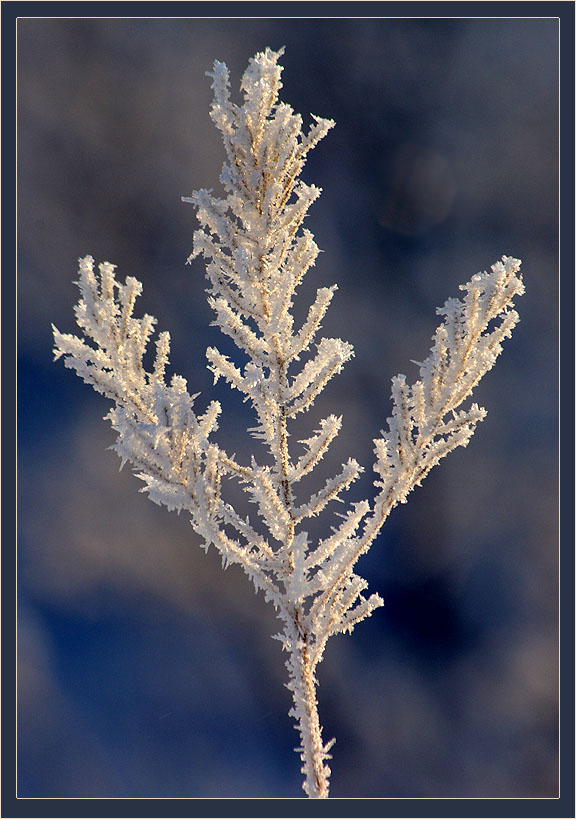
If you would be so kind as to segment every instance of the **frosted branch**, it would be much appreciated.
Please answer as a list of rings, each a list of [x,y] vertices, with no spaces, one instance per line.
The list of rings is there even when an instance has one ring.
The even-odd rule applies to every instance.
[[[215,442],[222,407],[212,400],[200,414],[182,375],[167,376],[171,338],[166,330],[157,334],[150,372],[144,365],[157,322],[153,316],[136,317],[133,310],[143,287],[133,276],[117,282],[114,266],[104,261],[96,269],[91,255],[79,260],[79,301],[74,310],[82,337],[54,330],[55,356],[113,403],[107,417],[118,436],[114,447],[123,463],[130,462],[150,499],[172,510],[185,511],[207,550],[211,544],[220,552],[223,565],[238,564],[276,610],[285,627],[278,637],[287,653],[289,681],[306,794],[314,799],[328,797],[330,742],[324,743],[317,708],[315,671],[330,635],[350,631],[384,602],[377,593],[364,597],[368,582],[355,573],[356,562],[369,548],[392,509],[453,449],[467,445],[486,412],[475,403],[462,407],[482,377],[490,370],[518,320],[512,299],[525,291],[519,273],[520,261],[507,256],[462,286],[463,299],[450,299],[437,311],[443,320],[434,335],[430,354],[419,366],[419,378],[411,385],[403,374],[392,379],[392,408],[387,427],[374,442],[375,498],[347,504],[330,534],[317,542],[299,527],[308,518],[327,515],[332,500],[343,504],[343,494],[363,470],[352,457],[304,503],[296,504],[294,487],[313,472],[341,429],[342,418],[332,414],[320,421],[295,459],[290,450],[291,419],[310,408],[328,382],[354,354],[350,343],[318,335],[337,286],[320,287],[297,332],[291,311],[300,284],[317,259],[319,249],[303,222],[321,190],[299,179],[308,154],[335,124],[318,116],[305,134],[300,116],[281,100],[281,53],[267,49],[251,59],[242,79],[243,105],[231,103],[229,69],[217,60],[210,74],[214,96],[210,114],[223,139],[227,159],[221,174],[223,197],[203,188],[183,199],[195,207],[199,224],[188,263],[201,255],[206,263],[209,302],[216,315],[213,324],[236,343],[241,362],[211,346],[206,351],[210,372],[240,392],[251,408],[255,424],[248,428],[260,450],[244,465]],[[230,499],[231,482],[237,482],[249,496],[249,516]]]

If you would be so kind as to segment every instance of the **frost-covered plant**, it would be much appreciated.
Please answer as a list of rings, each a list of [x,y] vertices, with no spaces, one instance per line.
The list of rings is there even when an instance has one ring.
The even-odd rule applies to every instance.
[[[354,572],[357,559],[368,550],[389,514],[444,456],[459,446],[466,446],[485,411],[476,405],[461,406],[495,361],[518,319],[511,300],[525,290],[518,273],[521,261],[506,256],[462,287],[463,299],[450,299],[437,312],[444,318],[435,333],[430,355],[419,366],[420,378],[410,385],[403,374],[392,379],[392,415],[375,443],[376,498],[350,504],[337,527],[316,543],[306,531],[306,520],[319,515],[355,481],[362,469],[353,458],[307,499],[299,496],[298,482],[313,471],[340,430],[341,418],[334,414],[322,419],[297,456],[289,447],[289,426],[295,416],[308,410],[320,392],[354,352],[350,343],[317,335],[337,286],[319,288],[302,324],[296,329],[291,312],[296,290],[320,251],[302,221],[321,190],[298,179],[308,153],[335,123],[319,117],[304,135],[301,117],[278,99],[281,70],[278,53],[268,49],[252,58],[242,80],[244,104],[240,107],[230,101],[228,68],[220,62],[214,63],[212,119],[223,137],[227,158],[221,176],[225,197],[201,189],[185,200],[195,205],[201,228],[195,232],[192,259],[200,254],[206,259],[210,304],[216,315],[215,324],[248,356],[249,364],[239,366],[213,346],[206,353],[215,380],[223,377],[251,403],[257,423],[248,431],[264,445],[262,458],[241,464],[212,438],[222,407],[214,400],[199,414],[182,375],[165,376],[170,344],[168,332],[158,334],[153,368],[148,372],[142,363],[157,320],[148,314],[138,320],[132,313],[142,285],[133,277],[117,282],[112,264],[103,262],[96,273],[92,256],[80,259],[79,282],[81,298],[75,309],[77,322],[89,341],[54,330],[56,356],[115,404],[107,417],[118,434],[115,450],[132,464],[152,500],[173,510],[185,510],[207,549],[211,543],[220,551],[224,565],[237,563],[274,606],[284,628],[277,636],[285,650],[293,707],[290,713],[300,734],[305,793],[310,797],[326,798],[329,791],[329,751],[334,741],[323,742],[317,707],[315,674],[330,635],[350,631],[384,601],[376,594],[364,597],[368,583]],[[240,483],[255,509],[245,518],[226,497],[229,480]]]

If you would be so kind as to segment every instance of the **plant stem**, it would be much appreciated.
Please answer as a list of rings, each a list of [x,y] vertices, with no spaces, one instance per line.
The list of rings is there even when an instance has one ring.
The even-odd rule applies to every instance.
[[[315,665],[312,661],[308,635],[303,633],[299,620],[299,612],[295,611],[294,619],[295,631],[300,637],[294,642],[288,666],[291,672],[291,682],[289,687],[292,692],[294,704],[293,714],[297,721],[297,726],[301,739],[301,747],[297,749],[300,753],[303,764],[302,771],[305,775],[304,790],[309,798],[328,798],[330,769],[324,762],[327,757],[327,750],[322,741],[316,693]]]

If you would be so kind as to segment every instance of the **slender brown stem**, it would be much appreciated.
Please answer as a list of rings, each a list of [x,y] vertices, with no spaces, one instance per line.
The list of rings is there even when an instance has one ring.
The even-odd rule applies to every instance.
[[[300,619],[300,613],[297,609],[293,614],[294,634],[298,636],[291,641],[291,657],[288,665],[291,672],[291,681],[289,687],[293,694],[294,708],[292,713],[296,718],[297,726],[301,739],[301,745],[298,749],[303,763],[302,772],[305,776],[303,788],[309,798],[328,798],[330,769],[326,764],[328,746],[323,746],[316,694],[315,664],[312,655],[309,635],[303,631]]]

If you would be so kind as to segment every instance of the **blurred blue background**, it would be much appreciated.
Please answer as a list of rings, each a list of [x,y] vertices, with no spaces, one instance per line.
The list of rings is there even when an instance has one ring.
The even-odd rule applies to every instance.
[[[372,443],[390,411],[390,377],[401,371],[414,380],[438,320],[433,312],[458,286],[505,254],[522,257],[527,293],[517,304],[522,320],[495,368],[480,386],[475,399],[489,411],[468,448],[452,454],[391,518],[358,570],[387,603],[351,635],[332,639],[319,672],[319,703],[326,741],[334,735],[332,797],[552,797],[557,795],[557,195],[557,21],[547,19],[22,19],[18,22],[19,324],[19,795],[25,797],[303,797],[284,669],[274,614],[235,567],[223,573],[214,550],[205,555],[187,521],[148,502],[128,468],[119,474],[111,430],[101,420],[109,405],[52,357],[51,321],[62,331],[74,331],[76,259],[88,253],[118,265],[120,279],[134,274],[145,284],[139,310],[151,312],[173,336],[173,365],[203,402],[216,395],[226,404],[220,439],[245,458],[252,444],[242,430],[253,421],[236,396],[211,383],[203,350],[219,340],[205,298],[202,261],[185,267],[195,227],[194,210],[179,199],[200,187],[216,188],[225,152],[208,115],[212,92],[205,74],[216,58],[228,63],[236,90],[249,57],[266,47],[285,47],[282,98],[309,122],[309,112],[336,119],[337,125],[311,155],[303,178],[325,188],[306,221],[323,250],[302,294],[337,281],[339,289],[323,330],[353,343],[357,355],[325,391],[302,428],[304,438],[326,413],[344,414],[344,429],[325,462],[333,471],[352,454],[367,468],[351,499],[371,493]]]

